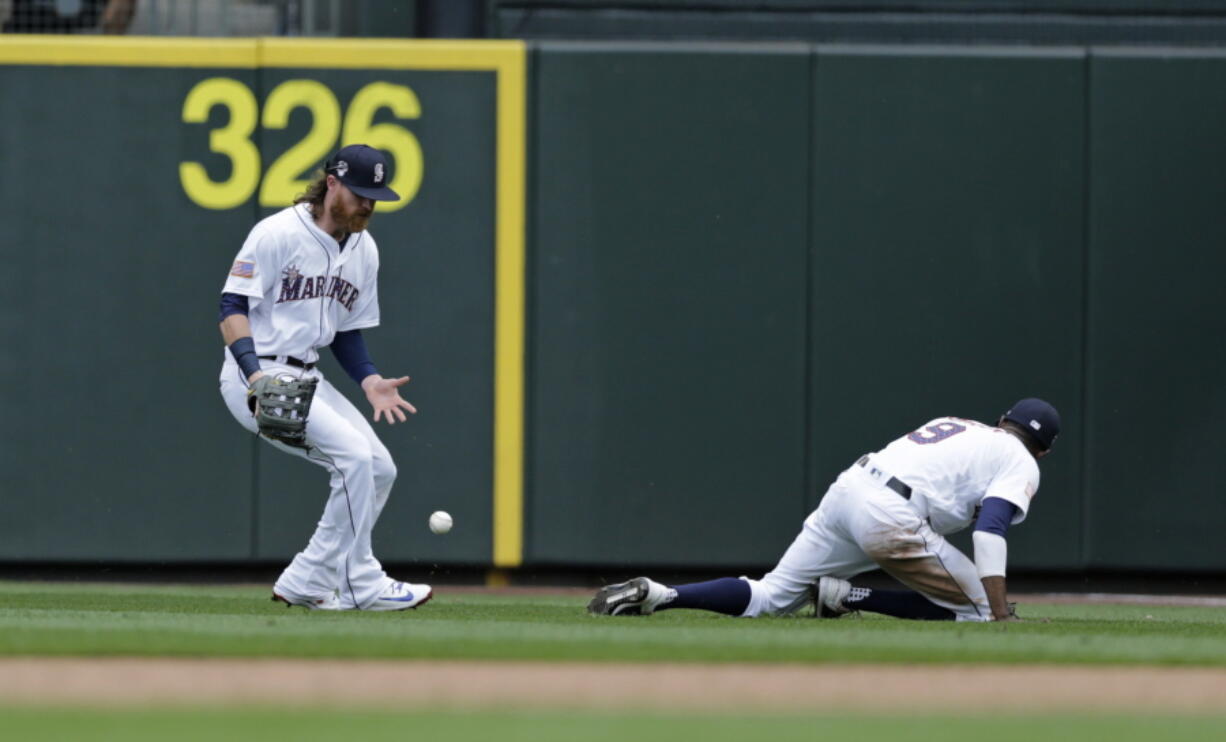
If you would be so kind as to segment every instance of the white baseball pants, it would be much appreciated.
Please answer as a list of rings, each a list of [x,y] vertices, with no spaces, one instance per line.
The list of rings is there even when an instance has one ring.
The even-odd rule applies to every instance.
[[[309,417],[305,438],[309,448],[295,448],[266,438],[262,439],[279,450],[307,459],[329,471],[332,489],[318,526],[305,549],[297,554],[275,583],[274,591],[286,597],[320,599],[337,593],[343,608],[361,608],[372,603],[391,581],[372,552],[371,533],[387,500],[398,472],[389,453],[359,410],[327,381],[318,367],[310,371],[260,360],[265,374],[288,374],[297,378],[315,378],[319,380]],[[249,433],[259,432],[247,404],[248,386],[237,364],[228,359],[220,374],[220,391],[232,415]]]
[[[748,580],[753,594],[744,616],[787,614],[800,608],[809,598],[809,586],[822,575],[846,579],[878,567],[938,605],[953,611],[958,621],[990,621],[990,607],[973,561],[933,530],[905,498],[885,486],[883,477],[874,478],[864,468],[854,465],[838,476],[775,568],[760,580]]]

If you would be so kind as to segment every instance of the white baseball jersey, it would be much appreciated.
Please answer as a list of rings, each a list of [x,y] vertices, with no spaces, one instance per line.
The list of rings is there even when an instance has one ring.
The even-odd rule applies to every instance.
[[[926,514],[934,531],[943,535],[961,530],[969,525],[975,516],[977,506],[987,497],[998,497],[1019,507],[1012,522],[1016,524],[1025,520],[1031,500],[1038,490],[1040,475],[1037,463],[1020,440],[1006,431],[974,421],[951,417],[940,417],[929,422],[918,430],[896,440],[872,456],[874,464],[912,488],[912,504],[922,513]]]
[[[375,241],[366,230],[349,236],[342,251],[337,241],[317,226],[307,204],[297,204],[261,220],[250,233],[237,256],[222,292],[248,296],[250,326],[258,355],[293,356],[307,363],[318,360],[317,349],[331,344],[337,332],[376,327],[379,323],[377,292],[378,251]]]

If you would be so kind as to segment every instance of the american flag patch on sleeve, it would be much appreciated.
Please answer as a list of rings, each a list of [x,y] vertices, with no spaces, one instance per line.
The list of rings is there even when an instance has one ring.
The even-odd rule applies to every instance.
[[[231,270],[230,275],[243,278],[252,278],[254,274],[255,263],[251,261],[236,261]]]

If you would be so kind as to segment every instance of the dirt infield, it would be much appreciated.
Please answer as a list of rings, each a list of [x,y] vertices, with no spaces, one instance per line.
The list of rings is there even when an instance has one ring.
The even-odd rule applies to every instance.
[[[797,712],[811,711],[970,712],[1077,712],[1100,711],[1221,713],[1226,687],[1226,670],[1201,668],[1097,668],[1046,666],[849,666],[566,664],[507,662],[403,662],[260,660],[0,658],[0,704],[124,707],[266,704],[334,707],[427,708],[654,709],[662,711]]]

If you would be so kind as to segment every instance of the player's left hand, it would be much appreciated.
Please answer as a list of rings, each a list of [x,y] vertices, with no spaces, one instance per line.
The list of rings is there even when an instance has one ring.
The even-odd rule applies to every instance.
[[[362,387],[374,410],[372,419],[377,423],[383,416],[389,424],[407,421],[405,410],[413,415],[417,412],[416,408],[400,396],[398,389],[411,379],[407,376],[389,379],[376,375],[372,375],[363,380]]]

